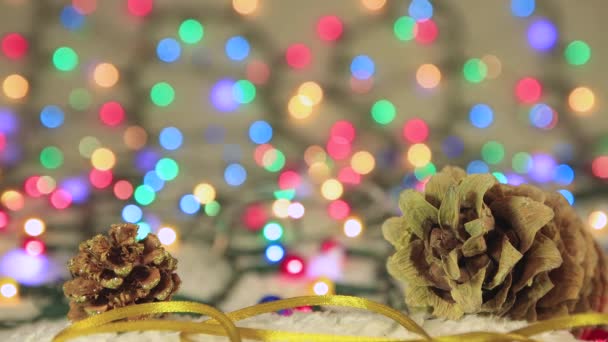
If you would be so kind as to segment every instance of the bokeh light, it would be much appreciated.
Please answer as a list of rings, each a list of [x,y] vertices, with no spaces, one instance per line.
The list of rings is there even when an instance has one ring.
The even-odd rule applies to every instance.
[[[478,83],[482,81],[486,78],[487,74],[487,67],[484,62],[480,59],[476,58],[473,58],[466,61],[463,67],[463,73],[465,80],[471,83]]]
[[[234,94],[234,88],[236,82],[231,79],[225,78],[217,81],[213,86],[210,91],[209,98],[211,103],[218,111],[225,112],[231,112],[235,110],[239,107],[239,102],[235,99]]]
[[[152,9],[153,11],[154,0],[127,0],[127,8],[130,14],[137,17],[144,17],[151,13]]]
[[[405,16],[400,17],[394,22],[393,29],[394,34],[398,40],[405,41],[409,41],[415,38],[416,19],[415,21],[412,17]]]
[[[387,2],[387,0],[361,0],[361,3],[364,8],[370,11],[379,11],[383,9]]]
[[[104,171],[112,169],[116,163],[116,157],[114,153],[110,149],[106,148],[97,148],[91,156],[91,163],[93,167],[99,170]]]
[[[360,219],[356,218],[349,218],[344,222],[343,229],[344,235],[350,238],[354,238],[360,235],[363,231],[363,225]]]
[[[250,45],[248,41],[245,37],[241,36],[235,36],[228,39],[225,46],[225,53],[231,60],[236,61],[241,61],[245,59],[249,56],[250,50]]]
[[[40,114],[40,120],[43,125],[48,128],[58,128],[63,124],[64,120],[64,113],[58,106],[52,105],[46,105],[42,110]]]
[[[151,88],[150,93],[150,97],[152,102],[157,106],[162,107],[166,107],[172,103],[175,97],[175,92],[173,88],[169,83],[165,82],[158,82]]]
[[[414,29],[415,35],[415,41],[422,45],[426,45],[431,44],[437,39],[439,32],[437,25],[432,19],[417,21]]]
[[[269,143],[273,136],[273,131],[272,127],[268,122],[261,120],[252,123],[249,128],[249,137],[251,141],[257,144],[264,144]]]
[[[79,57],[73,49],[69,47],[58,47],[54,52],[52,58],[53,63],[56,68],[61,71],[70,71],[74,69],[78,65],[79,61]]]
[[[392,102],[385,99],[375,101],[371,109],[371,113],[373,120],[377,123],[382,125],[386,125],[392,122],[396,115],[396,109]]]
[[[195,44],[199,42],[203,38],[204,34],[204,28],[198,20],[192,19],[185,19],[180,25],[178,30],[178,34],[180,38],[184,43],[189,44]]]
[[[334,41],[339,39],[342,34],[343,30],[343,24],[339,17],[332,15],[328,15],[320,18],[317,23],[317,27],[316,27],[319,38],[325,41]]]
[[[232,6],[234,10],[238,13],[242,15],[251,15],[255,13],[258,9],[259,5],[259,0],[232,0]]]
[[[159,137],[159,142],[162,147],[167,150],[171,151],[180,148],[183,142],[183,134],[178,128],[174,127],[166,127],[161,130]]]
[[[159,41],[156,48],[157,57],[162,61],[167,63],[171,63],[176,61],[180,58],[181,54],[181,46],[178,41],[172,38],[164,38]]]
[[[368,174],[374,170],[375,166],[375,158],[370,152],[366,151],[360,151],[353,154],[351,158],[351,166],[353,170],[359,174],[364,175]]]
[[[514,16],[519,17],[527,17],[533,14],[533,13],[535,9],[535,0],[511,0],[511,11]]]
[[[112,127],[120,125],[124,121],[125,117],[125,111],[121,104],[114,101],[104,103],[99,110],[99,117],[101,122],[106,125]]]
[[[608,156],[597,156],[592,162],[592,171],[593,175],[599,178],[604,179],[608,179]]]
[[[423,142],[427,139],[429,134],[429,130],[428,126],[425,121],[419,118],[409,119],[404,125],[402,135],[408,142],[413,143],[418,143]]]
[[[503,159],[505,154],[504,147],[502,144],[496,141],[488,141],[482,146],[481,150],[481,154],[484,161],[489,164],[496,164],[500,163]]]
[[[486,104],[480,103],[472,106],[469,112],[469,119],[472,125],[478,128],[486,128],[490,126],[493,122],[493,117],[494,117],[492,108]]]
[[[114,86],[118,82],[119,78],[119,73],[117,68],[113,64],[109,63],[99,63],[95,68],[93,72],[93,78],[96,84],[101,87],[105,88],[109,88]]]
[[[580,40],[576,40],[569,43],[564,51],[564,55],[567,62],[571,65],[576,66],[580,66],[586,64],[590,60],[591,56],[591,50],[589,46],[586,42]]]
[[[26,220],[23,228],[26,234],[30,236],[35,237],[42,235],[45,231],[46,227],[45,223],[41,220],[37,218],[31,218],[27,220]]]
[[[430,162],[432,153],[428,146],[426,144],[418,143],[420,144],[415,144],[409,147],[407,153],[407,161],[415,167],[420,167],[424,166]]]
[[[430,89],[434,88],[438,86],[441,80],[441,73],[439,69],[435,65],[431,64],[422,64],[417,70],[416,75],[416,79],[418,83],[421,87],[426,89]]]
[[[193,190],[193,194],[197,200],[201,204],[205,205],[210,203],[214,201],[216,197],[216,193],[215,189],[211,184],[205,183],[198,183]]]
[[[515,87],[515,95],[519,102],[526,104],[530,104],[538,101],[542,94],[542,87],[540,83],[537,79],[530,77],[525,77],[518,81]]]
[[[41,150],[40,155],[40,161],[42,166],[48,169],[55,169],[59,167],[63,164],[64,156],[63,158],[63,153],[58,147],[52,146],[47,146]]]
[[[29,90],[29,84],[28,80],[24,77],[18,74],[12,74],[7,76],[4,80],[2,84],[2,88],[5,96],[11,99],[17,100],[21,99],[26,96]]]
[[[200,210],[201,206],[201,204],[195,196],[191,194],[186,194],[180,198],[179,205],[180,209],[183,213],[191,215],[195,214]]]
[[[408,14],[414,19],[418,21],[429,20],[433,15],[433,6],[429,0],[412,0],[408,8]]]
[[[364,80],[371,78],[375,72],[375,64],[373,60],[369,56],[365,55],[357,55],[352,61],[350,67],[351,72],[353,77],[357,79]]]
[[[540,18],[535,20],[529,25],[527,33],[527,37],[529,45],[534,49],[542,52],[551,50],[557,42],[558,38],[558,32],[557,28],[554,23],[549,20],[545,18]]]
[[[601,230],[605,228],[607,226],[608,222],[608,217],[605,212],[601,211],[597,210],[599,211],[595,211],[591,212],[588,218],[588,222],[591,227],[592,228],[596,230]]]
[[[0,43],[3,54],[8,58],[13,59],[20,59],[26,55],[29,47],[29,44],[26,38],[22,35],[18,33],[8,33],[3,36]]]
[[[312,60],[312,55],[309,47],[304,44],[300,43],[290,45],[287,49],[285,57],[287,63],[291,68],[298,69],[302,69],[308,67]]]
[[[227,184],[231,186],[238,186],[242,185],[245,181],[247,177],[247,172],[245,168],[241,165],[236,163],[234,163],[227,166],[224,172],[224,178]]]
[[[589,112],[594,108],[595,100],[595,96],[593,92],[590,88],[586,87],[577,87],[570,92],[568,99],[568,103],[571,109],[576,112],[580,114],[585,114]]]
[[[323,197],[329,200],[335,200],[341,197],[343,193],[343,187],[341,183],[336,179],[329,179],[324,181],[321,187],[321,193]]]
[[[169,246],[173,244],[177,241],[177,234],[174,228],[170,227],[163,227],[158,230],[157,234],[158,238],[162,245]]]

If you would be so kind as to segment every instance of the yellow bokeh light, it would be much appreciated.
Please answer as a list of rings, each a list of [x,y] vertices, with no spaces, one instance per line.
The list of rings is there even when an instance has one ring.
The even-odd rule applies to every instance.
[[[22,76],[18,74],[11,74],[5,78],[2,85],[3,91],[6,97],[17,100],[22,98],[26,96],[28,92],[29,88],[29,82]]]
[[[19,192],[14,190],[6,190],[0,197],[0,202],[8,209],[13,211],[17,211],[23,208],[24,204],[24,199],[23,195]]]
[[[197,185],[196,185],[194,189],[193,194],[196,198],[201,204],[206,204],[210,203],[214,201],[216,197],[216,192],[213,186],[207,183],[201,183]]]
[[[173,245],[177,240],[177,233],[174,228],[170,227],[163,227],[158,230],[157,235],[157,236],[162,245],[168,246]]]
[[[312,106],[312,100],[305,96],[301,95],[297,95],[290,98],[288,105],[288,111],[293,118],[300,119],[304,119],[310,116],[312,112],[313,107]]]
[[[244,15],[250,15],[255,13],[258,8],[259,4],[259,0],[233,0],[232,3],[234,10],[238,13]]]
[[[416,79],[419,85],[424,88],[429,89],[437,87],[439,85],[441,78],[441,73],[437,66],[430,64],[422,64],[418,69],[416,73]]]
[[[329,200],[335,200],[341,197],[343,193],[343,188],[342,184],[336,179],[331,179],[325,180],[321,186],[321,192],[324,197]]]
[[[589,215],[588,220],[589,225],[594,229],[599,230],[603,229],[607,226],[608,222],[608,217],[605,212],[601,211],[594,211]]]
[[[374,169],[375,165],[375,159],[371,153],[366,151],[360,151],[352,155],[351,161],[351,166],[354,171],[362,175],[368,174]]]
[[[95,169],[104,171],[112,169],[116,163],[116,158],[114,153],[110,150],[106,148],[98,148],[92,153],[91,158],[91,164]]]
[[[431,155],[432,157],[431,151],[427,145],[423,144],[414,144],[408,149],[407,154],[407,159],[409,163],[416,167],[421,167],[427,165],[431,160]]]
[[[312,292],[316,295],[322,296],[323,295],[331,295],[335,293],[335,286],[333,282],[329,279],[324,277],[322,277],[313,282],[312,286]]]
[[[586,87],[578,87],[573,89],[569,96],[568,101],[569,105],[572,110],[582,114],[590,111],[594,107],[595,101],[595,96],[592,90]]]
[[[487,78],[490,79],[494,79],[498,77],[501,73],[502,69],[502,65],[501,62],[498,57],[497,57],[493,55],[486,55],[481,58],[481,61],[486,64],[487,70]]]
[[[277,199],[273,204],[272,206],[272,210],[275,216],[279,218],[287,218],[289,215],[289,208],[291,203],[289,200],[285,199]]]
[[[26,220],[24,224],[24,230],[27,235],[32,236],[39,236],[43,234],[45,230],[45,223],[41,220],[36,218],[33,218]]]
[[[361,0],[361,5],[362,3],[363,7],[371,11],[377,11],[382,9],[385,5],[387,1],[388,0]]]
[[[305,161],[309,166],[317,162],[319,162],[324,163],[327,159],[327,155],[324,149],[321,147],[317,145],[312,145],[305,150],[304,155],[304,159]]]
[[[123,140],[125,144],[129,149],[134,150],[138,150],[142,148],[146,144],[147,140],[147,135],[146,130],[139,126],[129,126],[125,131],[123,135]]]
[[[114,86],[118,82],[119,78],[119,73],[117,68],[113,64],[109,63],[99,63],[95,68],[93,74],[93,78],[96,84],[101,87],[108,88]]]
[[[362,233],[363,229],[363,225],[360,219],[356,218],[349,218],[344,222],[343,229],[345,236],[352,238],[359,236]]]
[[[39,178],[36,183],[36,187],[39,193],[43,195],[49,194],[56,189],[56,181],[53,177],[46,175],[43,176],[39,177]]]
[[[320,182],[326,179],[330,176],[330,170],[326,163],[322,162],[315,162],[309,167],[308,172],[309,176],[316,182]]]
[[[17,299],[19,294],[19,288],[18,284],[15,280],[11,278],[6,277],[4,278],[0,278],[0,299],[4,300],[11,299]]]
[[[312,105],[316,105],[320,103],[323,98],[323,91],[319,84],[315,82],[310,81],[304,83],[299,86],[298,90],[298,94],[304,96],[309,99]]]

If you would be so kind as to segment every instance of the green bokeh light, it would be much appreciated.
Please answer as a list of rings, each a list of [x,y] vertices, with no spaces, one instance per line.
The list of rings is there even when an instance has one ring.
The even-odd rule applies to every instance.
[[[566,48],[564,53],[567,61],[570,65],[578,66],[586,64],[590,60],[591,54],[591,50],[588,44],[583,41],[575,40],[570,43]]]
[[[159,82],[154,85],[151,89],[150,94],[151,99],[154,104],[160,107],[164,107],[170,105],[173,101],[175,97],[175,92],[173,88],[169,83],[165,82]]]
[[[514,154],[512,158],[512,169],[516,172],[522,174],[528,173],[531,170],[533,161],[531,155],[525,152],[519,152],[515,154]]]
[[[148,223],[144,222],[138,222],[137,225],[139,226],[138,229],[136,239],[138,241],[145,239],[150,232],[151,232],[151,227]]]
[[[176,161],[170,158],[162,158],[156,163],[155,170],[159,178],[163,180],[168,181],[175,179],[179,173],[179,166]]]
[[[221,208],[220,204],[216,201],[211,201],[213,202],[208,203],[204,206],[204,210],[207,215],[210,216],[217,216],[219,213],[221,209]]]
[[[246,80],[239,80],[234,84],[233,89],[233,95],[236,101],[242,104],[247,104],[251,102],[255,99],[256,93],[256,88],[250,81]]]
[[[285,190],[280,190],[274,191],[274,195],[275,199],[283,199],[292,200],[295,196],[296,193],[295,189],[283,189]]]
[[[463,72],[464,78],[469,82],[474,83],[478,83],[484,80],[487,75],[487,67],[485,63],[479,59],[475,58],[471,59],[464,63]]]
[[[194,44],[198,42],[203,38],[204,34],[204,28],[199,21],[192,19],[187,19],[181,23],[178,33],[181,40],[185,43],[190,44]]]
[[[404,41],[408,41],[412,40],[415,36],[415,30],[416,22],[412,17],[404,16],[397,19],[394,24],[393,29],[395,36],[400,40]]]
[[[419,167],[415,169],[414,174],[416,178],[418,181],[422,181],[431,176],[435,174],[436,174],[436,167],[433,163],[429,162],[429,163],[422,167]]]
[[[143,206],[146,206],[152,203],[155,199],[155,193],[152,187],[148,186],[149,185],[142,184],[137,187],[134,192],[134,198],[137,203]]]
[[[396,110],[394,105],[390,101],[383,99],[374,103],[371,109],[371,114],[374,121],[385,126],[393,121],[396,115]]]
[[[68,47],[61,47],[56,49],[52,57],[53,63],[55,67],[59,70],[64,71],[70,71],[74,69],[78,64],[79,60],[78,56],[74,50]]]
[[[88,109],[91,104],[91,95],[86,89],[82,88],[78,88],[71,91],[69,97],[69,103],[72,108],[76,110],[80,110],[80,111]]]
[[[273,172],[277,172],[281,170],[284,166],[286,161],[285,156],[281,150],[275,149],[274,152],[274,160],[269,165],[265,165],[265,169],[268,171]],[[272,151],[270,151],[266,153],[270,153]]]
[[[496,141],[488,141],[482,146],[481,153],[483,160],[489,164],[498,164],[503,160],[505,152],[504,150],[504,146],[500,143]]]
[[[595,147],[594,152],[595,155],[608,155],[608,135],[607,135],[600,138]]]
[[[59,167],[63,164],[64,158],[62,151],[58,148],[54,146],[46,146],[40,153],[40,161],[42,166],[48,169],[55,169]]]
[[[506,176],[501,172],[493,172],[492,174],[499,182],[499,183],[503,184],[507,184],[508,181]]]

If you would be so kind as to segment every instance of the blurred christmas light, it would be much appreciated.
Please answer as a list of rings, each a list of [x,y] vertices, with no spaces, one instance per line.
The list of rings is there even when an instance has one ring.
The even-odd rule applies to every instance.
[[[394,105],[389,100],[383,99],[375,102],[371,109],[371,115],[375,122],[382,125],[386,125],[392,122],[396,115],[396,110]]]
[[[425,144],[419,143],[413,145],[408,148],[407,155],[407,161],[415,167],[420,167],[424,166],[430,162],[432,153],[428,146]]]
[[[321,101],[323,97],[323,91],[321,87],[320,87],[318,83],[309,81],[310,82],[305,82],[301,84],[298,88],[298,95],[304,96],[307,100],[301,100],[307,104],[310,102],[310,105],[318,105]]]
[[[383,9],[386,4],[387,0],[361,0],[361,4],[362,4],[364,8],[370,11],[378,11],[382,9]]]
[[[572,183],[575,177],[575,173],[574,171],[569,165],[565,164],[559,164],[555,169],[554,181],[560,185],[564,186],[568,185]]]
[[[23,249],[19,248],[6,252],[0,259],[0,274],[10,277],[14,279],[21,284],[32,286],[43,284],[49,271],[49,261],[45,255],[31,256]]]
[[[62,110],[58,107],[54,105],[46,105],[42,110],[40,114],[40,120],[43,125],[48,128],[58,128],[63,124],[64,120],[64,114]]]
[[[375,166],[375,158],[370,152],[366,151],[360,151],[353,154],[352,158],[350,163],[353,171],[357,172],[359,174],[364,175],[368,174],[374,170]]]
[[[92,186],[98,189],[102,189],[107,187],[111,184],[113,177],[111,170],[104,171],[95,169],[92,169],[89,174],[89,180]]]
[[[14,100],[19,100],[26,96],[29,90],[29,83],[27,79],[22,76],[18,74],[12,74],[7,76],[4,80],[2,84],[2,88],[5,95],[7,97]]]
[[[108,126],[114,127],[120,125],[124,121],[125,117],[125,113],[124,109],[120,103],[113,101],[104,103],[99,110],[99,117],[102,123]]]
[[[209,97],[212,105],[218,110],[222,112],[231,112],[235,110],[239,107],[239,102],[234,98],[233,90],[236,82],[231,79],[225,78],[226,79],[221,79],[216,82],[211,89]]]
[[[173,244],[177,241],[177,234],[174,228],[170,227],[163,227],[158,230],[157,235],[161,243],[166,246],[169,246]]]
[[[117,199],[126,200],[130,198],[133,193],[133,187],[131,183],[129,181],[125,180],[118,180],[114,185],[113,191],[115,196]]]
[[[394,23],[393,27],[393,31],[396,38],[402,41],[409,41],[415,38],[416,31],[415,33],[416,24],[416,20],[410,17],[406,16],[402,16],[397,19]]]
[[[289,205],[287,209],[288,215],[291,218],[295,219],[299,219],[303,217],[305,213],[305,207],[299,202],[294,202]]]
[[[99,140],[95,137],[90,136],[86,136],[81,139],[78,147],[80,155],[85,158],[90,158],[95,150],[101,147],[101,144]]]
[[[147,135],[146,130],[139,126],[129,126],[125,131],[123,135],[123,139],[124,143],[129,149],[134,150],[138,150],[145,146],[147,139]]]
[[[332,15],[328,15],[320,18],[317,22],[317,27],[316,27],[319,38],[325,41],[334,41],[339,39],[342,34],[343,30],[343,24],[339,17]]]
[[[200,183],[195,186],[195,187],[193,191],[193,194],[200,204],[207,204],[215,200],[216,193],[215,188],[211,185],[207,183]]]
[[[154,191],[153,188],[148,185],[140,185],[135,189],[134,194],[134,198],[137,203],[143,206],[146,206],[150,204],[154,201],[156,196]]]
[[[0,211],[0,229],[3,229],[7,227],[10,221],[9,219],[9,215],[5,212],[4,211]]]
[[[246,73],[247,78],[253,83],[257,85],[261,85],[265,84],[270,76],[270,70],[267,64],[261,61],[253,60],[247,64]]]
[[[205,205],[204,208],[205,214],[212,217],[215,216],[216,216],[220,213],[221,209],[221,206],[216,200]]]
[[[174,127],[166,127],[161,130],[159,137],[159,142],[162,147],[167,150],[175,150],[179,148],[182,144],[183,140],[183,136],[181,132],[178,128]]]
[[[143,216],[143,212],[141,208],[138,206],[133,204],[129,204],[124,207],[122,211],[122,217],[125,222],[134,223],[135,223],[141,220]]]
[[[272,172],[277,172],[283,169],[286,161],[284,153],[277,149],[273,148],[264,152],[262,159],[262,164],[267,171]]]
[[[286,61],[289,66],[294,69],[302,69],[307,67],[311,63],[312,59],[310,48],[304,44],[300,43],[290,45],[287,49],[285,57]]]
[[[608,222],[608,217],[605,212],[601,211],[594,211],[592,212],[591,212],[588,218],[588,223],[593,229],[597,230],[601,230],[605,228],[607,226]]]
[[[175,96],[175,92],[173,88],[169,83],[165,82],[158,82],[151,88],[150,93],[150,97],[152,102],[157,106],[161,107],[165,107],[171,104],[174,100]]]
[[[488,141],[482,146],[481,153],[483,159],[486,163],[491,164],[498,164],[503,160],[505,152],[504,151],[504,146],[500,143],[496,141]]]
[[[38,178],[36,185],[37,189],[40,194],[45,195],[49,194],[55,190],[57,184],[54,178],[45,175]]]
[[[19,59],[23,57],[27,54],[29,48],[29,44],[26,38],[22,35],[18,33],[6,33],[2,38],[0,43],[3,54],[7,57],[11,59]]]
[[[345,236],[349,237],[350,238],[354,238],[358,236],[362,233],[363,229],[363,225],[360,219],[356,218],[349,218],[344,222],[343,229]]]
[[[33,239],[27,240],[24,245],[24,249],[27,254],[33,257],[35,257],[41,255],[45,252],[46,248],[46,247],[43,242],[38,240]]]
[[[528,175],[535,181],[541,183],[545,183],[549,182],[553,180],[555,175],[555,171],[557,164],[553,156],[547,154],[540,153],[532,155],[532,167]]]
[[[141,240],[147,237],[148,234],[152,231],[150,226],[148,223],[144,222],[139,222],[137,223],[138,227],[138,230],[136,238],[136,240],[140,241]]]
[[[487,164],[484,162],[480,160],[472,160],[468,165],[466,171],[469,174],[489,173],[489,168]]]
[[[491,107],[486,104],[480,103],[472,106],[469,115],[469,119],[472,125],[478,128],[486,128],[490,126],[493,122],[493,111]]]
[[[601,179],[608,179],[608,156],[597,156],[592,162],[592,171],[593,175]]]
[[[422,88],[429,89],[435,88],[439,85],[441,78],[441,73],[439,69],[435,65],[431,64],[422,64],[417,70],[416,75],[416,79],[418,83]]]
[[[97,8],[97,0],[72,0],[72,5],[80,14],[84,15],[88,15],[94,12]]]
[[[224,172],[224,178],[227,184],[231,186],[238,186],[242,185],[245,181],[247,177],[247,173],[245,168],[241,164],[234,163],[227,166]]]
[[[526,77],[519,80],[516,85],[515,89],[515,93],[516,97],[521,103],[528,104],[536,102],[539,100],[542,94],[542,87],[540,83],[537,79],[530,77]]]
[[[148,15],[153,9],[154,0],[127,0],[127,8],[130,14],[137,17],[144,17]]]
[[[471,83],[478,83],[482,81],[486,78],[487,74],[487,67],[485,63],[481,60],[477,58],[473,58],[466,61],[463,67],[463,73],[465,80]]]
[[[543,103],[540,103],[535,105],[530,109],[529,116],[530,121],[532,125],[538,128],[545,129],[549,129],[554,127],[557,123],[557,114],[552,108],[547,105]]]
[[[558,33],[557,28],[554,23],[549,20],[545,18],[540,18],[533,21],[528,28],[527,35],[528,42],[530,46],[534,49],[542,52],[550,50],[554,47],[557,42],[558,38]]]
[[[409,120],[404,124],[403,129],[402,135],[408,142],[413,143],[417,143],[424,142],[428,138],[429,130],[428,126],[425,121],[419,118],[414,118]]]
[[[565,189],[562,189],[558,191],[568,202],[571,205],[573,205],[575,201],[574,195],[570,191]]]
[[[286,274],[292,276],[299,276],[305,274],[305,266],[304,261],[300,256],[290,255],[292,256],[287,256],[282,260],[281,267],[282,271]]]
[[[105,88],[109,88],[114,86],[118,82],[119,78],[119,72],[117,68],[113,64],[109,63],[99,63],[95,68],[93,72],[93,78],[96,84],[101,87]]]
[[[82,204],[86,202],[89,198],[90,194],[90,188],[84,176],[78,176],[74,177],[65,178],[60,182],[60,187],[69,193],[71,197],[73,203],[78,204]]]
[[[234,83],[232,90],[232,95],[235,101],[240,104],[246,104],[250,103],[255,99],[256,93],[256,87],[250,81],[246,80],[239,80]]]
[[[280,239],[283,235],[283,228],[279,223],[271,221],[264,226],[263,231],[263,235],[266,240],[271,241],[276,241]]]
[[[590,60],[591,56],[591,50],[589,46],[586,42],[580,40],[576,40],[569,43],[566,48],[564,52],[565,57],[567,62],[571,65],[576,66],[580,66],[586,64]]]
[[[532,169],[533,165],[533,161],[531,155],[525,152],[518,152],[513,155],[512,160],[511,166],[514,171],[518,173],[523,174],[528,173]]]
[[[157,192],[163,189],[165,184],[166,183],[164,179],[160,178],[159,174],[155,170],[151,170],[146,172],[143,178],[143,184],[149,186],[153,191]]]
[[[414,29],[416,42],[421,44],[426,45],[433,43],[437,39],[439,32],[438,28],[436,24],[432,19],[417,21]]]
[[[273,202],[272,209],[274,215],[279,218],[287,218],[289,215],[289,207],[291,203],[289,200],[285,199],[278,199]]]
[[[494,79],[498,77],[501,73],[502,69],[502,64],[499,58],[493,55],[484,55],[481,59],[482,62],[486,65],[487,71],[487,78],[490,79]]]
[[[535,0],[511,0],[511,11],[514,16],[519,17],[526,17],[531,16],[535,9]]]
[[[245,59],[249,56],[250,50],[250,45],[247,39],[242,36],[235,36],[228,39],[225,46],[225,52],[228,57],[234,61],[241,61]]]
[[[343,191],[343,187],[341,183],[336,179],[329,179],[325,181],[324,181],[322,185],[321,186],[321,193],[323,197],[329,200],[334,200],[340,198],[340,196],[342,196]]]
[[[373,60],[369,56],[365,55],[357,55],[352,61],[350,67],[351,72],[353,77],[362,80],[369,79],[374,75],[375,71],[375,64]]]
[[[178,163],[174,160],[170,158],[162,158],[156,163],[155,170],[159,178],[165,181],[170,181],[176,178],[179,173],[179,167]]]
[[[158,59],[166,63],[171,63],[176,61],[180,58],[181,54],[181,46],[178,41],[172,38],[164,38],[159,41],[156,48],[156,52]]]
[[[429,177],[435,174],[436,174],[436,168],[434,164],[430,162],[429,163],[421,167],[417,167],[414,171],[414,175],[417,180],[421,182],[427,181]]]
[[[426,20],[430,19],[433,15],[433,7],[430,1],[426,0],[411,0],[410,4],[408,8],[408,14],[413,18],[418,21]]]
[[[325,278],[320,278],[313,282],[312,287],[312,292],[316,295],[331,295],[335,293],[335,286],[333,282],[329,279]]]
[[[201,206],[201,204],[197,198],[194,195],[190,194],[186,194],[181,197],[179,202],[179,206],[181,211],[186,214],[192,215],[196,213],[200,210]]]
[[[57,190],[53,191],[50,197],[50,202],[52,206],[56,209],[64,209],[68,208],[71,204],[72,203],[72,199],[71,194],[67,191],[63,189],[55,189]]]
[[[204,28],[198,20],[192,19],[185,19],[180,25],[178,30],[178,34],[180,38],[184,43],[189,44],[195,44],[199,42],[203,38],[204,34]]]
[[[326,163],[320,162],[316,162],[312,164],[308,170],[309,175],[314,181],[319,182],[326,180],[330,175],[331,172],[329,168]]]
[[[69,47],[58,47],[54,52],[52,58],[53,63],[56,68],[61,71],[70,71],[74,69],[78,65],[79,61],[79,57],[73,49]]]
[[[18,283],[14,279],[6,277],[2,277],[4,278],[0,278],[0,304],[8,300],[16,300],[19,296],[19,287]]]
[[[571,109],[576,112],[580,114],[585,114],[589,112],[594,108],[595,100],[595,96],[592,90],[587,87],[577,87],[570,92],[568,99],[568,103]]]
[[[80,88],[76,88],[71,91],[69,97],[69,102],[70,106],[76,110],[81,110],[79,111],[86,110],[90,106],[91,102],[91,95],[87,89]]]
[[[350,206],[344,201],[339,199],[339,200],[332,201],[328,206],[328,213],[331,218],[335,220],[339,220],[344,219],[350,214]]]
[[[98,148],[92,153],[91,158],[91,163],[93,167],[99,170],[104,171],[111,169],[115,166],[116,162],[116,158],[114,153],[110,150],[106,148]]]
[[[275,263],[279,262],[283,259],[285,255],[285,251],[283,247],[279,245],[270,245],[266,247],[265,252],[266,259],[271,263]]]
[[[232,0],[232,5],[234,10],[238,13],[242,15],[251,15],[255,13],[258,9],[259,5],[259,0]]]
[[[41,220],[37,218],[31,218],[27,220],[26,220],[23,228],[26,234],[30,236],[35,237],[42,235],[45,231],[46,227],[45,223]]]

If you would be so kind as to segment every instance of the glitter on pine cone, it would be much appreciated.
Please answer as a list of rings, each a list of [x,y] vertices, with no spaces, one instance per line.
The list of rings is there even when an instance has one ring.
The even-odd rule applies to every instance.
[[[89,240],[82,242],[79,246],[79,253],[69,261],[68,267],[73,279],[64,283],[63,288],[64,293],[70,301],[70,309],[68,313],[68,319],[75,321],[116,308],[136,304],[170,300],[172,296],[178,289],[181,282],[179,277],[175,272],[178,262],[162,246],[158,238],[154,234],[149,234],[141,242],[136,240],[138,226],[133,224],[117,224],[110,227],[109,236],[98,235]]]
[[[406,303],[410,308],[429,308],[434,316],[456,320],[466,314],[489,314],[531,321],[587,311],[605,312],[608,295],[608,273],[606,257],[574,210],[560,194],[547,192],[530,185],[514,186],[499,184],[491,174],[467,175],[461,168],[447,167],[428,181],[424,194],[407,189],[400,195],[399,206],[404,216],[387,219],[382,228],[384,236],[397,249],[387,262],[388,273],[404,284]]]

